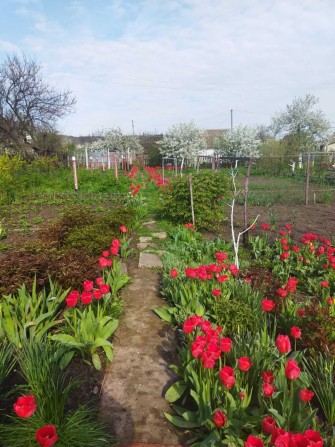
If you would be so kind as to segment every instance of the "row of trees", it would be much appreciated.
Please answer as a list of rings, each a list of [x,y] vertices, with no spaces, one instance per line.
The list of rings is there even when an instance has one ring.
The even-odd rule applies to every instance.
[[[94,136],[88,141],[81,144],[77,145],[76,150],[77,154],[81,154],[83,156],[85,151],[89,154],[96,154],[110,152],[116,153],[120,157],[128,158],[143,153],[143,147],[136,136],[125,135],[120,128],[113,128],[95,132]]]
[[[56,127],[58,120],[73,112],[76,100],[70,91],[60,92],[45,82],[41,75],[42,67],[24,55],[20,57],[15,54],[6,58],[0,66],[0,152],[19,154],[25,158],[40,156],[58,155],[75,150],[71,140],[58,134]],[[322,111],[315,108],[318,102],[316,97],[309,94],[302,98],[297,98],[281,112],[274,116],[269,127],[261,126],[257,128],[246,126],[239,126],[232,130],[224,132],[216,138],[213,145],[216,152],[227,156],[248,157],[257,157],[261,154],[276,155],[293,155],[318,150],[321,143],[325,143],[330,136],[331,125]],[[207,146],[205,132],[197,128],[194,122],[173,125],[161,140],[156,143],[160,153],[164,156],[178,159],[183,166],[185,158],[195,162],[197,157]],[[77,148],[76,150],[93,152],[107,150],[125,155],[142,153],[143,149],[137,137],[122,134],[124,133],[118,128],[97,132],[90,140]]]
[[[278,113],[272,118],[270,126],[263,126],[253,127],[240,125],[229,131],[224,132],[214,140],[213,149],[219,154],[231,157],[251,157],[255,158],[261,155],[288,155],[292,156],[303,153],[320,150],[320,145],[326,143],[331,134],[331,124],[322,111],[313,109],[319,101],[315,96],[309,94],[302,98],[295,98],[291,104],[286,106],[286,110]],[[191,123],[183,123],[172,126],[162,140],[158,142],[161,154],[166,157],[176,158],[183,164],[185,159],[194,160],[207,147],[205,135],[205,131],[198,129],[192,121]]]

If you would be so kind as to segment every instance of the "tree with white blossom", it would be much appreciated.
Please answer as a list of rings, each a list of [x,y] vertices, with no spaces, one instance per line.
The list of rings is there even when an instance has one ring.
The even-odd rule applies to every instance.
[[[181,173],[186,159],[191,160],[192,164],[196,167],[198,154],[203,150],[207,148],[207,144],[204,131],[196,126],[193,121],[186,123],[182,123],[176,124],[169,128],[166,135],[164,135],[163,139],[157,142],[161,153],[163,156],[177,159],[181,166]]]
[[[225,156],[234,157],[248,157],[255,158],[259,157],[260,153],[260,142],[257,129],[246,125],[240,125],[229,131],[224,133],[216,138],[214,144],[217,151],[221,154]]]
[[[122,156],[126,156],[133,153],[138,154],[143,153],[143,148],[139,142],[136,136],[131,136],[123,134],[120,128],[115,128],[97,132],[98,139],[91,144],[93,150],[106,150],[119,153]]]
[[[314,95],[306,94],[305,97],[293,99],[292,104],[287,105],[285,110],[276,114],[272,119],[270,128],[275,138],[281,138],[285,140],[288,145],[289,150],[291,154],[319,150],[320,144],[327,141],[331,133],[331,122],[328,120],[323,112],[315,107],[319,101]]]

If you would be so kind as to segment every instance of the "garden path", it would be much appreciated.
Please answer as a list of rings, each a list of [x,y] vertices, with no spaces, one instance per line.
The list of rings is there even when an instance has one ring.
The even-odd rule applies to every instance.
[[[159,257],[146,256],[145,250],[153,250],[153,245],[142,241],[137,246],[142,250],[139,265],[128,264],[128,273],[132,279],[131,284],[127,286],[123,295],[125,306],[125,314],[122,320],[114,341],[114,360],[107,368],[101,391],[102,397],[102,417],[113,429],[121,446],[127,446],[140,447],[145,445],[156,446],[179,446],[183,441],[182,432],[178,433],[164,417],[163,412],[170,411],[169,406],[163,397],[166,390],[175,378],[168,365],[176,361],[176,337],[172,328],[157,317],[153,312],[153,308],[164,305],[159,295],[159,272],[152,262],[161,262]]]

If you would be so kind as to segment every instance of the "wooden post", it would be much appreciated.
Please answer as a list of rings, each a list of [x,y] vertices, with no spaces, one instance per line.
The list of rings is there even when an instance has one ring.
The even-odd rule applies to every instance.
[[[114,155],[114,175],[116,180],[118,180],[118,166],[117,157],[118,156]]]
[[[305,196],[305,205],[308,205],[309,203],[309,191],[310,173],[310,153],[308,153],[307,158],[306,175],[306,179]]]
[[[249,160],[246,177],[245,176],[244,195],[244,228],[245,230],[248,226],[248,208],[247,203],[248,199],[249,183],[250,174],[252,163],[252,159],[250,158]],[[248,232],[244,232],[246,233],[243,233],[243,244],[246,245],[247,243],[248,236]]]
[[[193,226],[195,227],[195,221],[194,206],[193,195],[192,178],[192,174],[189,175],[190,194],[191,209],[192,219]]]
[[[76,158],[74,155],[72,158],[72,164],[74,180],[74,186],[75,192],[78,192],[78,182],[77,173],[76,162]]]

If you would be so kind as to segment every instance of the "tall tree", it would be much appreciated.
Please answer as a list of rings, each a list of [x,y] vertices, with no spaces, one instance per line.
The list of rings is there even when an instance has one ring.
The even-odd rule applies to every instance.
[[[157,144],[159,145],[161,154],[166,157],[176,158],[177,160],[181,162],[181,167],[183,167],[185,159],[190,159],[195,166],[197,157],[202,149],[206,149],[207,145],[204,133],[204,130],[199,129],[192,121],[188,123],[181,123],[174,125],[168,129],[167,133]]]
[[[247,126],[240,125],[216,138],[215,143],[215,147],[219,153],[226,156],[235,157],[255,157],[255,158],[259,156],[260,142],[257,129]]]
[[[272,119],[271,128],[275,137],[285,139],[289,150],[293,154],[304,152],[319,150],[320,144],[328,140],[331,129],[331,124],[322,111],[314,109],[319,100],[314,95],[308,94],[301,98],[295,98],[290,105],[287,105],[285,110],[276,114]]]
[[[15,149],[22,149],[27,143],[38,153],[40,148],[36,145],[38,132],[51,132],[55,130],[57,120],[72,112],[76,101],[71,92],[67,91],[60,92],[45,82],[41,75],[41,71],[42,67],[33,60],[29,59],[24,55],[20,58],[16,54],[6,57],[5,61],[0,65],[0,141],[3,146]]]

